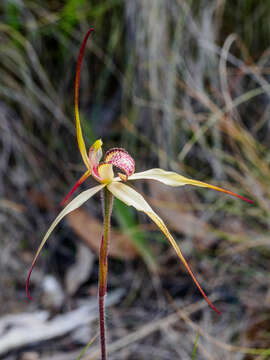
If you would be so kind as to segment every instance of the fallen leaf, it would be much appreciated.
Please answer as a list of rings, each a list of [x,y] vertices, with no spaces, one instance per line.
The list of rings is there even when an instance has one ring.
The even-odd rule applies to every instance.
[[[101,222],[92,216],[86,211],[82,209],[78,209],[67,215],[68,222],[76,234],[97,254],[99,254],[99,250],[100,242],[103,231],[103,226]],[[138,255],[137,251],[135,247],[128,236],[116,230],[111,229],[111,239],[109,249],[109,256],[121,259],[135,259]]]
[[[66,275],[65,280],[66,289],[69,295],[73,295],[77,291],[81,284],[85,282],[89,276],[93,267],[94,259],[95,257],[91,250],[84,244],[78,241],[76,244],[77,249],[76,254],[76,258],[75,263],[71,266],[69,268]]]

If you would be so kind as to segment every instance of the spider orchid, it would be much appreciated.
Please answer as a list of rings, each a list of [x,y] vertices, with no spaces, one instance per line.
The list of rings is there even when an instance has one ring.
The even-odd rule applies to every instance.
[[[114,196],[129,206],[133,206],[137,210],[145,213],[158,227],[166,237],[183,263],[203,297],[212,309],[219,313],[219,312],[210,301],[201,287],[183,255],[179,247],[163,221],[154,211],[146,201],[143,196],[127,184],[127,180],[155,180],[172,187],[190,185],[212,189],[232,195],[253,204],[253,201],[236,194],[230,191],[199,181],[187,178],[174,172],[167,171],[157,168],[135,173],[135,163],[133,158],[129,155],[127,151],[121,148],[113,148],[107,151],[102,162],[102,143],[101,139],[97,140],[90,148],[87,155],[85,143],[83,138],[78,109],[79,87],[80,74],[83,56],[87,40],[93,29],[90,29],[85,36],[79,53],[75,81],[75,117],[78,146],[84,163],[86,167],[85,172],[65,198],[63,202],[64,204],[76,189],[90,176],[91,176],[100,184],[81,193],[69,203],[60,213],[50,226],[39,247],[34,258],[27,278],[26,287],[27,296],[31,299],[29,291],[29,283],[31,274],[34,266],[41,251],[49,236],[60,221],[68,214],[79,207],[97,193],[101,191],[103,194],[103,200],[104,230],[100,245],[99,284],[100,335],[102,359],[106,359],[105,331],[104,314],[104,298],[106,294],[107,284],[108,248],[109,242],[110,222],[113,200]],[[116,177],[114,173],[114,168],[119,169]]]

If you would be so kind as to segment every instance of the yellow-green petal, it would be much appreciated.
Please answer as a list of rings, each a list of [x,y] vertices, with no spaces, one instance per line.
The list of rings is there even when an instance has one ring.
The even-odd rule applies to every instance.
[[[175,187],[180,186],[187,185],[191,185],[199,187],[203,187],[208,188],[228,194],[239,198],[249,203],[253,203],[253,201],[235,193],[225,189],[203,182],[196,180],[190,179],[183,176],[174,172],[166,171],[158,168],[154,168],[143,172],[136,173],[130,176],[128,180],[147,179],[156,180],[161,182],[167,185]],[[119,179],[114,179],[117,181]]]

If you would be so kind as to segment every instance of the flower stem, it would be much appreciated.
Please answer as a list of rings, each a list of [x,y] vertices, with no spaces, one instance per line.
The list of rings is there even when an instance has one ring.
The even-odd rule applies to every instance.
[[[104,305],[104,301],[107,290],[107,283],[108,261],[108,253],[110,230],[110,221],[112,209],[113,201],[113,196],[109,190],[105,187],[103,191],[103,206],[104,226],[104,230],[100,246],[99,267],[99,311],[100,333],[101,359],[106,360],[106,335],[105,322]]]

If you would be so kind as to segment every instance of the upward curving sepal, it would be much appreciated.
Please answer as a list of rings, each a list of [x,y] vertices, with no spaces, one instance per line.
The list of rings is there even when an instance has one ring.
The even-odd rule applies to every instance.
[[[90,167],[85,144],[83,137],[79,115],[79,91],[80,75],[83,57],[85,49],[86,44],[89,36],[94,30],[93,28],[90,28],[86,34],[84,38],[83,42],[81,46],[77,62],[77,64],[75,82],[75,113],[76,129],[78,145],[82,158],[87,168],[90,169]]]

